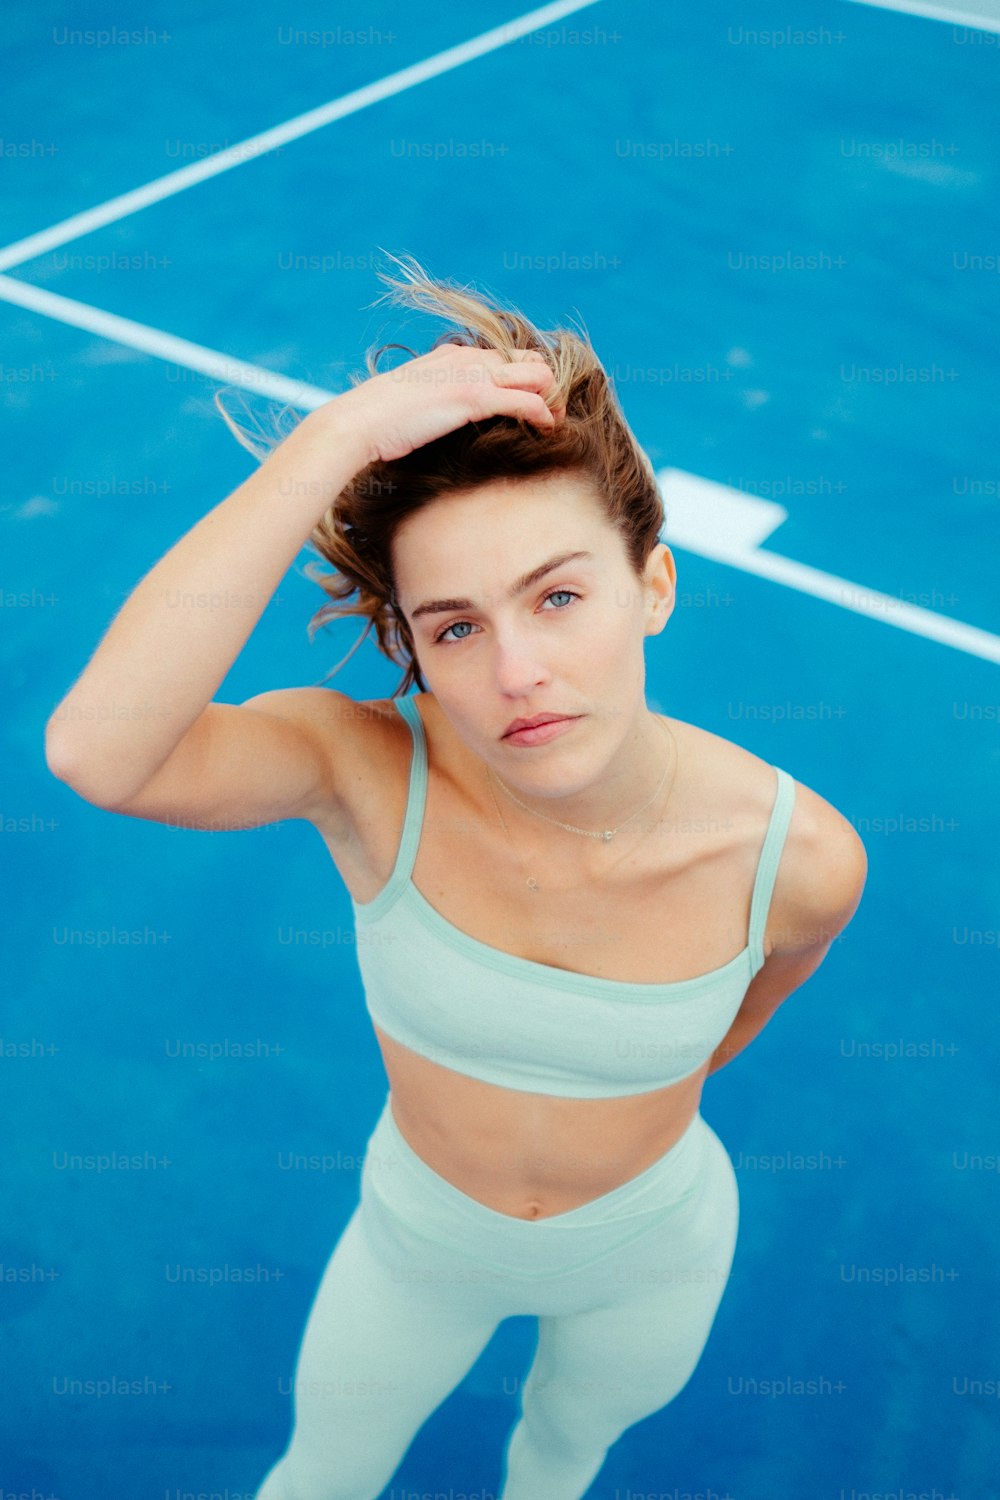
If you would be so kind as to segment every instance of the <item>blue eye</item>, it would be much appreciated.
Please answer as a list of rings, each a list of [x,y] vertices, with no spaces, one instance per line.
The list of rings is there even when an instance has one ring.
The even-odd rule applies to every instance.
[[[448,627],[437,635],[434,639],[434,644],[445,641],[449,631],[462,626],[469,626],[471,622],[465,621],[458,621]],[[466,639],[467,637],[457,638],[460,639]]]
[[[452,623],[440,631],[433,639],[432,644],[442,643],[447,644],[455,644],[470,638],[467,636],[447,640],[448,633],[461,625],[469,625],[474,622],[461,620]],[[566,589],[556,589],[550,591],[544,598],[544,602],[559,595],[564,595],[570,599],[579,599],[581,595]]]

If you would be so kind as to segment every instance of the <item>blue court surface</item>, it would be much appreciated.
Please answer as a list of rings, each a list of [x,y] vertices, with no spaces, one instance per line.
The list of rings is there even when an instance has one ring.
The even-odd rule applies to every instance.
[[[869,880],[858,914],[819,970],[744,1053],[707,1081],[701,1109],[730,1152],[741,1184],[741,1228],[733,1275],[700,1365],[680,1397],[617,1442],[590,1494],[615,1500],[998,1497],[997,1049],[1000,1038],[998,415],[1000,21],[938,6],[591,3],[526,10],[481,0],[460,7],[157,5],[111,20],[16,2],[7,8],[0,289],[4,416],[2,500],[5,714],[2,1311],[1,1491],[82,1500],[251,1494],[288,1439],[292,1366],[319,1276],[357,1200],[360,1159],[387,1087],[357,972],[349,897],[312,827],[295,821],[225,836],[118,817],[86,804],[46,769],[42,730],[130,590],[174,542],[253,470],[210,403],[221,385],[242,390],[255,412],[309,408],[345,389],[367,346],[395,338],[425,349],[442,324],[378,306],[380,246],[519,306],[545,327],[582,319],[661,478],[681,597],[672,621],[647,647],[649,705],[740,743],[814,789],[850,818],[869,851]],[[386,1495],[492,1496],[537,1325],[511,1318],[416,1439]],[[354,622],[306,636],[324,595],[304,574],[305,549],[215,696],[232,704],[274,687],[319,683],[356,641]],[[332,682],[358,700],[390,695],[401,675],[368,641]]]

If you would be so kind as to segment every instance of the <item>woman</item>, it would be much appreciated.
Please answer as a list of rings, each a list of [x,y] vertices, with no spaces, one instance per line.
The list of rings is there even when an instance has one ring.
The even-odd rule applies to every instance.
[[[645,706],[643,639],[661,633],[674,607],[676,574],[654,478],[588,341],[564,330],[551,335],[400,260],[393,296],[461,324],[427,353],[380,375],[370,354],[367,377],[302,420],[242,485],[183,537],[136,588],[47,729],[49,766],[90,802],[138,817],[237,828],[298,816],[315,824],[355,904],[360,972],[391,1088],[365,1153],[360,1198],[319,1283],[297,1358],[292,1440],[259,1489],[258,1500],[374,1500],[390,1480],[420,1427],[468,1371],[504,1317],[537,1314],[539,1343],[504,1452],[502,1500],[579,1500],[619,1435],[679,1393],[699,1361],[729,1274],[739,1222],[736,1176],[721,1141],[699,1113],[704,1080],[749,1043],[784,999],[814,971],[858,905],[866,876],[865,850],[848,822],[822,798],[738,745]],[[420,695],[359,703],[328,687],[267,691],[236,707],[211,699],[306,538],[337,570],[320,577],[331,599],[315,619],[359,613]],[[227,593],[224,609],[178,611],[164,606],[173,593]],[[159,713],[126,722],[86,709],[152,697]]]

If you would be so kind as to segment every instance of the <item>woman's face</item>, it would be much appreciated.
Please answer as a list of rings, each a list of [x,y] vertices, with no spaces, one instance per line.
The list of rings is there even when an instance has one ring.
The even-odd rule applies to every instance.
[[[594,780],[646,714],[643,638],[661,632],[673,608],[676,573],[671,552],[662,542],[653,549],[640,582],[631,569],[624,543],[584,478],[560,473],[526,480],[502,480],[434,500],[401,525],[392,544],[397,601],[409,624],[423,678],[460,738],[507,780],[526,788],[568,795]],[[503,738],[512,720],[546,713],[579,716],[572,727],[543,744],[517,746]],[[537,571],[560,556],[566,558],[541,574]]]

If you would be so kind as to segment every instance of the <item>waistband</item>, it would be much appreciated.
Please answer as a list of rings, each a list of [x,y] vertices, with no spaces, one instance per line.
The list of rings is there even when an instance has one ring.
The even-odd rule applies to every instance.
[[[531,1221],[499,1212],[469,1196],[432,1169],[407,1143],[393,1118],[390,1093],[367,1145],[362,1170],[362,1202],[375,1200],[379,1208],[404,1225],[411,1236],[457,1251],[499,1271],[535,1277],[586,1265],[613,1253],[657,1226],[668,1223],[698,1191],[703,1180],[707,1154],[714,1146],[724,1151],[720,1141],[698,1111],[681,1137],[653,1164],[615,1189],[568,1211]]]

